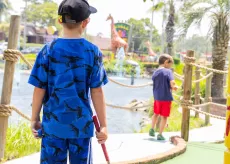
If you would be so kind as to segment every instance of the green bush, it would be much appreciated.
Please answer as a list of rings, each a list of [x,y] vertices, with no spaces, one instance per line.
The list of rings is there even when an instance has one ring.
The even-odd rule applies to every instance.
[[[180,59],[175,57],[173,58],[174,62],[175,65],[179,65],[180,63]]]
[[[114,73],[116,71],[115,68],[116,60],[112,60],[108,61],[104,61],[104,66],[107,73]]]
[[[185,64],[181,63],[177,65],[174,65],[174,71],[179,74],[183,75],[183,71],[184,65]]]
[[[112,52],[113,51],[108,51],[104,50],[102,51],[103,55],[107,56],[111,56]]]
[[[153,63],[147,62],[149,63],[143,63],[144,68],[158,68],[159,66],[159,64],[157,63]]]

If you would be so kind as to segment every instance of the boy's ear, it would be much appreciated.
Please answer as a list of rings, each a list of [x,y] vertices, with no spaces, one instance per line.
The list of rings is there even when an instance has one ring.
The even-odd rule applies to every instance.
[[[86,28],[87,24],[88,26],[89,20],[90,19],[85,19],[87,20],[82,21],[82,28]]]

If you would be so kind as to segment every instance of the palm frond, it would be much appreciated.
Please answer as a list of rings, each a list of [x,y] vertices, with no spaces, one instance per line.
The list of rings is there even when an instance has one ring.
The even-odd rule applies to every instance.
[[[211,9],[213,8],[211,7],[208,7],[204,8],[196,8],[195,10],[192,8],[186,12],[182,13],[184,21],[182,22],[181,29],[178,31],[180,31],[180,35],[184,36],[186,35],[188,30],[191,26],[193,24],[200,26],[201,23],[203,18],[207,12]]]
[[[182,8],[181,7],[181,11],[187,12],[185,11],[189,10],[197,5],[203,4],[207,4],[212,6],[216,4],[211,0],[189,0],[185,2],[184,3],[184,4]]]
[[[5,0],[0,0],[0,13],[2,13],[6,8],[7,10],[8,5],[7,7],[7,4]]]
[[[230,0],[223,0],[224,7],[226,11],[226,12],[230,12]]]
[[[161,10],[166,4],[164,2],[160,2],[150,8],[148,11],[149,13],[161,11]]]

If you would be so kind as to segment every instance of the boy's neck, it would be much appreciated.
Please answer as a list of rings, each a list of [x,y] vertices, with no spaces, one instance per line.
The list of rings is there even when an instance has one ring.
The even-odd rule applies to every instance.
[[[63,38],[71,38],[69,39],[74,38],[82,38],[82,32],[81,32],[78,30],[70,30],[64,29],[63,32]]]
[[[163,65],[159,65],[159,68],[165,68],[165,66]]]

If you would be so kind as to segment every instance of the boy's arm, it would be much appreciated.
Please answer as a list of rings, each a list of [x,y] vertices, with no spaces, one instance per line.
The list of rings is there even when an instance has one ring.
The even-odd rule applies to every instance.
[[[106,107],[105,103],[104,94],[102,89],[101,87],[99,88],[91,88],[91,96],[95,110],[97,114],[97,118],[98,117],[101,128],[105,127],[105,128],[107,127],[106,114]]]
[[[170,84],[171,89],[176,91],[177,89],[177,88],[176,84],[174,80],[172,80],[171,79]]]
[[[31,120],[32,122],[36,122],[40,121],[40,113],[42,106],[43,99],[46,91],[47,90],[35,87],[33,96],[32,109],[32,116]]]

